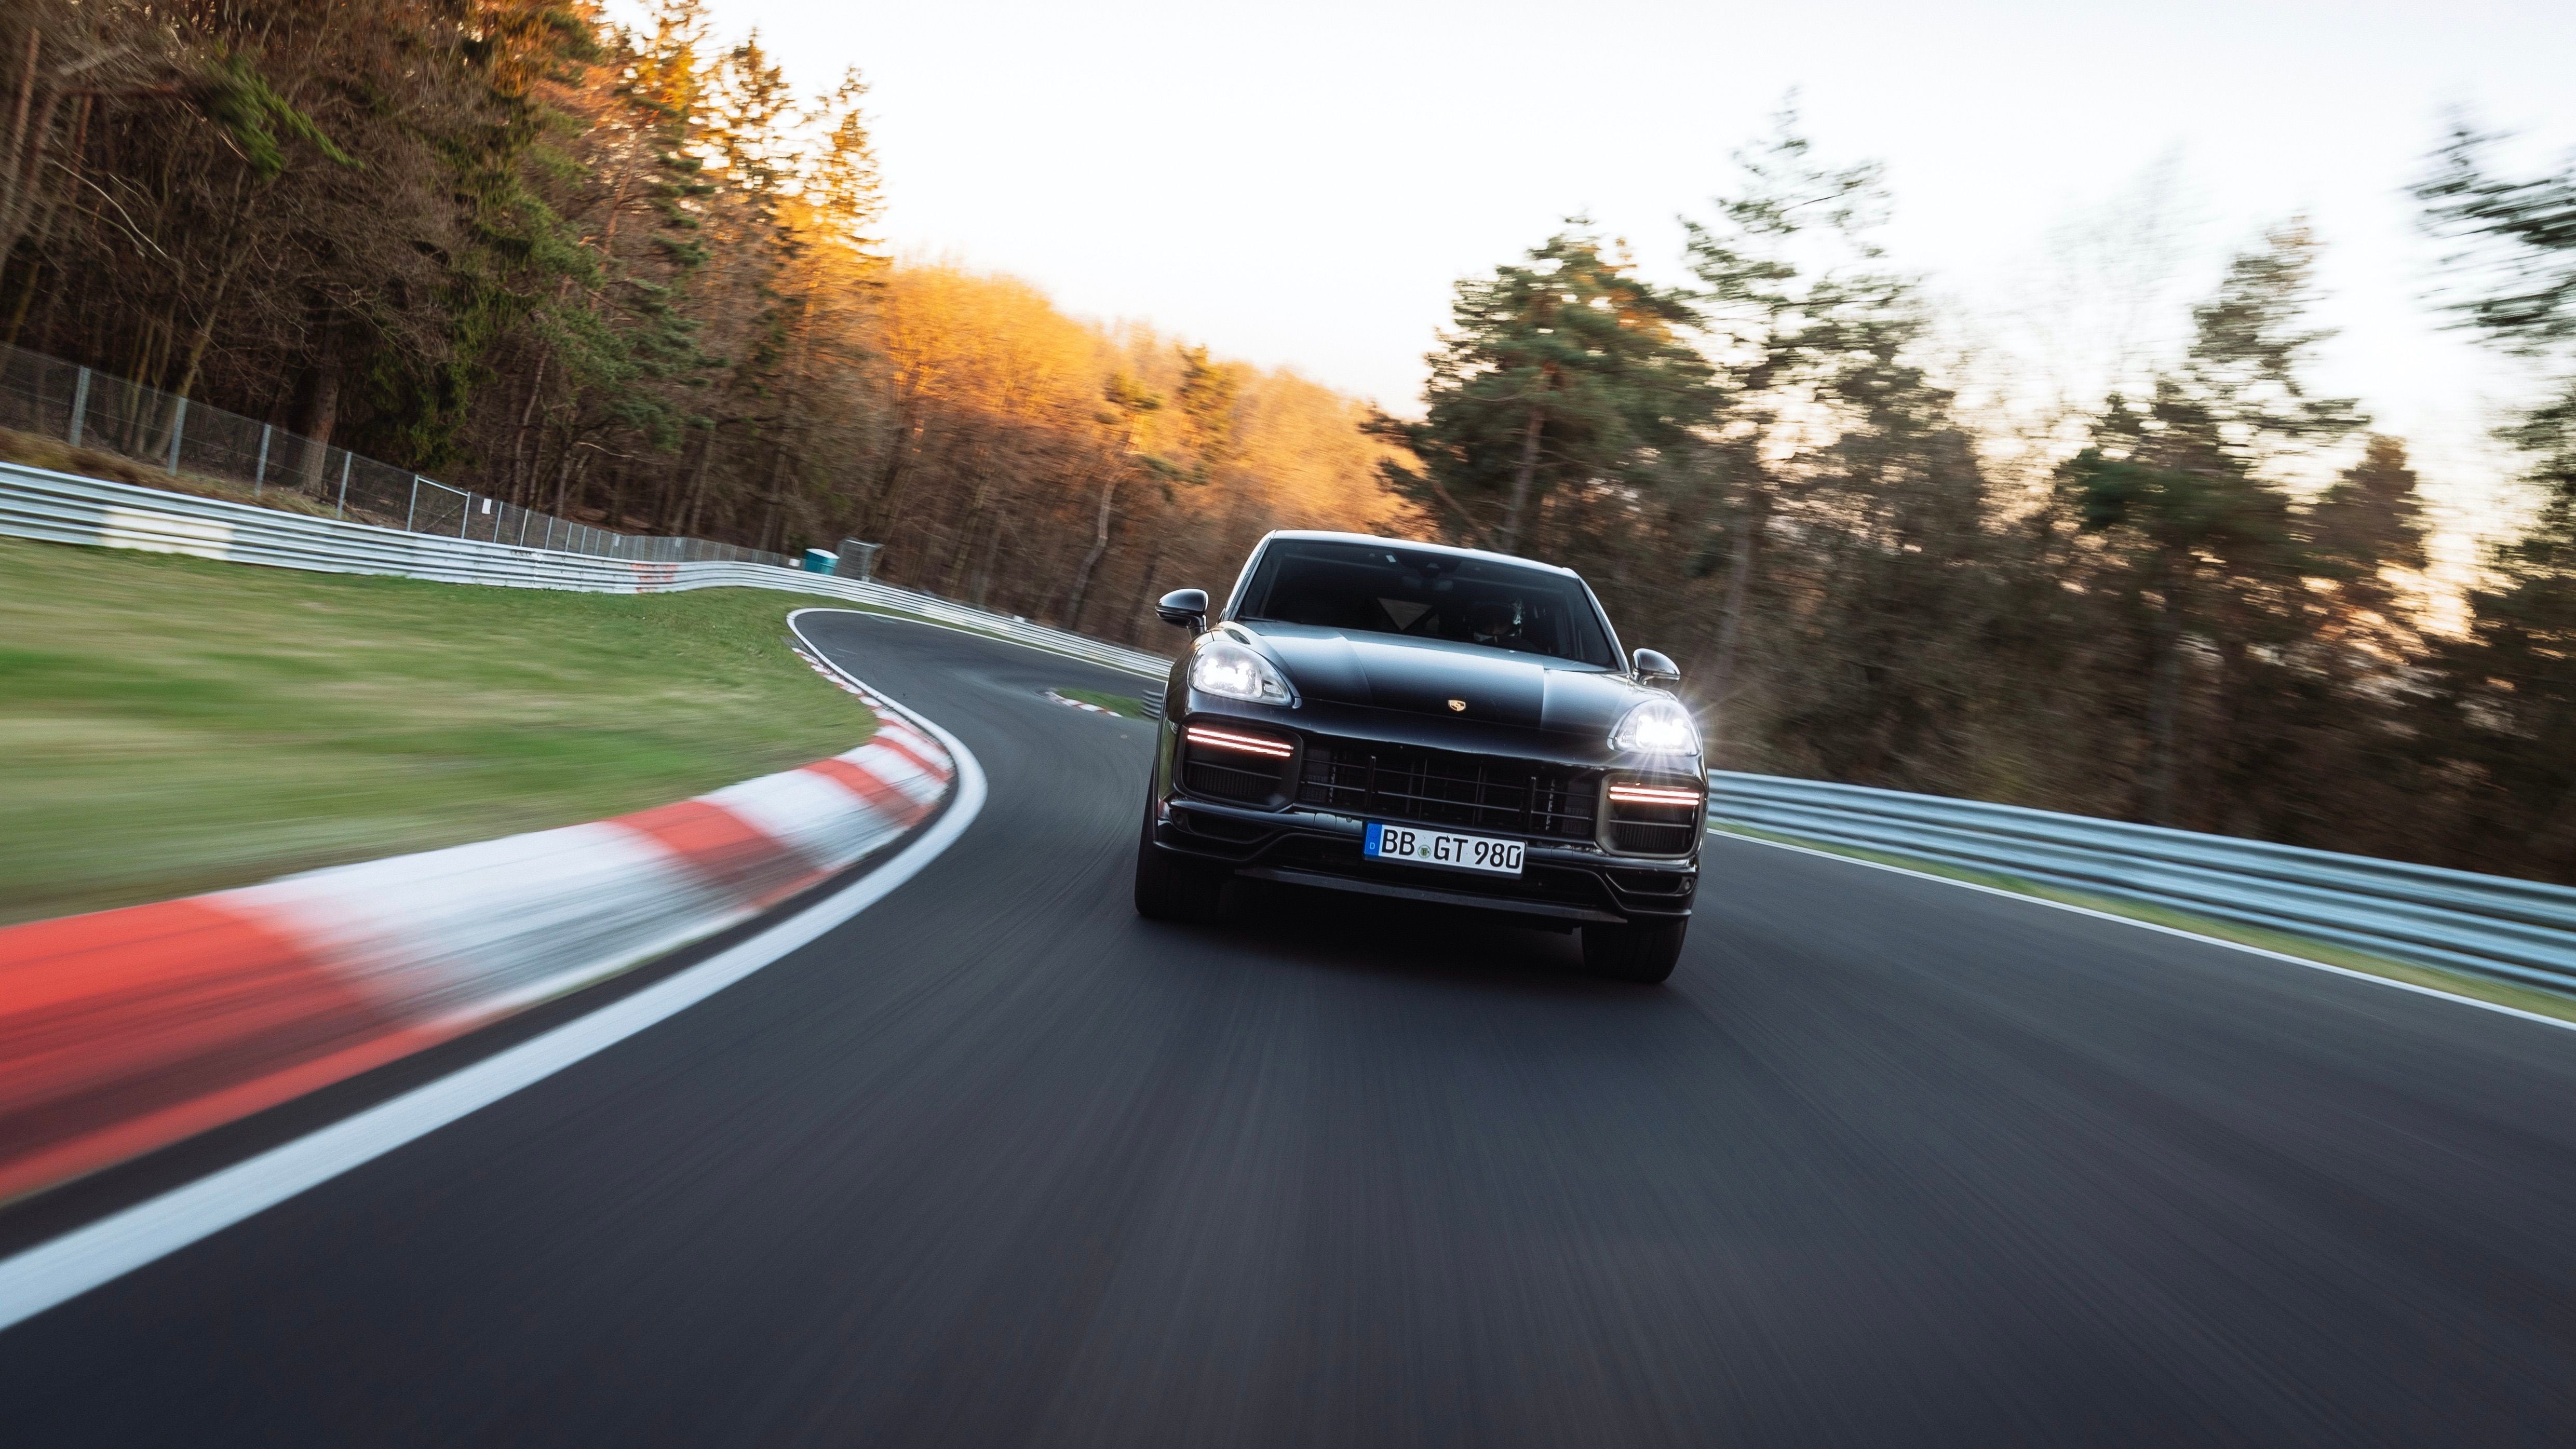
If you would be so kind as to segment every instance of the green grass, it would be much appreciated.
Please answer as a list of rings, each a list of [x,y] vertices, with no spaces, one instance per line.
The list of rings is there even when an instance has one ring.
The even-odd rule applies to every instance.
[[[2561,1020],[2576,1021],[2576,1000],[2552,991],[2470,973],[2418,965],[2304,937],[2197,915],[2152,904],[2072,890],[1931,860],[1826,842],[1718,821],[1713,828],[1726,833],[1787,844],[1995,888],[2314,961],[2415,986],[2510,1007]]]
[[[182,896],[305,869],[589,820],[678,799],[853,747],[875,727],[864,705],[815,677],[785,642],[784,616],[817,600],[785,592],[728,589],[642,597],[578,594],[295,572],[112,549],[0,541],[0,923]]]
[[[1126,718],[1144,718],[1144,710],[1139,700],[1131,697],[1099,691],[1058,686],[1055,692],[1066,698],[1093,705]]]

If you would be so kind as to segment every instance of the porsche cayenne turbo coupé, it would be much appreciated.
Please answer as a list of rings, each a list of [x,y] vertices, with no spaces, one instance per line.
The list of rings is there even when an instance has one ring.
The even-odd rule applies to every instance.
[[[1707,781],[1693,718],[1666,688],[1679,682],[1673,664],[1650,649],[1624,655],[1602,606],[1575,572],[1501,554],[1354,535],[1278,532],[1258,543],[1221,611],[1195,588],[1165,595],[1157,612],[1194,635],[1170,676],[1136,866],[1135,905],[1148,918],[1208,919],[1227,877],[1237,876],[1508,914],[1527,924],[1578,931],[1589,969],[1637,981],[1664,981],[1680,953],[1696,885]]]

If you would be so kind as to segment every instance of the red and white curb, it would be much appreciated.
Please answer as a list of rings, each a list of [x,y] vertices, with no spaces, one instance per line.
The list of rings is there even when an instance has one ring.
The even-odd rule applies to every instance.
[[[1095,704],[1066,697],[1052,689],[1044,691],[1044,697],[1052,702],[1075,709],[1115,718],[1123,718],[1118,712]]]
[[[957,757],[928,731],[809,655],[818,671],[878,706],[879,730],[865,745],[824,760],[620,818],[335,868],[192,898],[0,929],[0,1201],[86,1173],[337,1081],[599,979],[742,921],[896,841],[933,813],[958,779]]]

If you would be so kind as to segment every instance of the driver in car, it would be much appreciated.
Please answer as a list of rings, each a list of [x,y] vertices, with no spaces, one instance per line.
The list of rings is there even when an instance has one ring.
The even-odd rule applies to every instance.
[[[1480,603],[1472,607],[1469,614],[1471,641],[1480,645],[1510,649],[1520,648],[1524,642],[1521,624],[1521,604],[1517,601]]]

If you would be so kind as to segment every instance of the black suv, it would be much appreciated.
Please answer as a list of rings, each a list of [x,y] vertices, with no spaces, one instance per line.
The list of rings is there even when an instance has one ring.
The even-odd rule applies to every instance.
[[[1349,534],[1278,532],[1257,544],[1213,628],[1207,594],[1192,588],[1164,596],[1157,612],[1197,636],[1171,672],[1136,866],[1136,909],[1155,919],[1207,920],[1229,875],[1508,913],[1532,925],[1580,929],[1586,965],[1602,973],[1649,982],[1668,977],[1682,945],[1695,889],[1707,781],[1692,715],[1663,687],[1679,682],[1672,663],[1648,649],[1625,658],[1599,601],[1574,572],[1505,555]]]

